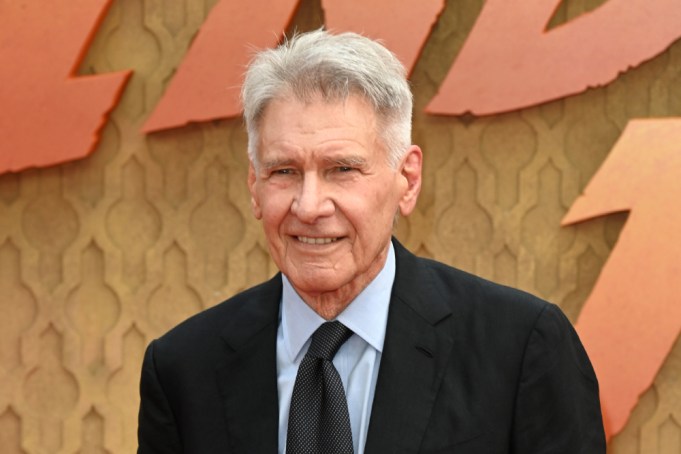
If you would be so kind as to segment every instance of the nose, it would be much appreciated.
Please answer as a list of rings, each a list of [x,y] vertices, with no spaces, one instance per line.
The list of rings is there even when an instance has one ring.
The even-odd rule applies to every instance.
[[[316,174],[311,172],[304,175],[298,191],[294,198],[291,207],[291,211],[297,218],[306,223],[313,223],[319,218],[332,215],[335,209],[334,203],[330,197],[328,189],[324,183]]]

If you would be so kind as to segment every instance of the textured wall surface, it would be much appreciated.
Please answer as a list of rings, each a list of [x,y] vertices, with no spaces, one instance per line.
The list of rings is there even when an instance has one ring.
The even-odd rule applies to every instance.
[[[131,68],[135,71],[94,155],[84,160],[52,168],[0,175],[0,449],[4,453],[125,453],[134,452],[140,364],[145,344],[181,320],[275,273],[259,224],[252,218],[246,186],[245,134],[240,119],[211,122],[144,136],[139,131],[215,0],[116,0],[79,71],[83,75]],[[630,118],[681,116],[681,41],[654,59],[626,73],[609,86],[541,106],[493,117],[434,117],[422,113],[467,36],[482,5],[482,0],[449,1],[412,76],[416,102],[414,141],[425,150],[424,188],[415,214],[399,223],[396,235],[413,251],[537,294],[560,305],[574,322],[616,240],[627,215],[617,214],[563,229],[559,225],[561,218],[604,159]],[[677,342],[651,389],[643,395],[625,430],[610,443],[611,454],[681,454],[681,343]],[[324,22],[320,2],[303,0],[292,24],[299,30],[315,29]],[[552,24],[556,25],[598,5],[603,1],[571,0],[563,3]]]

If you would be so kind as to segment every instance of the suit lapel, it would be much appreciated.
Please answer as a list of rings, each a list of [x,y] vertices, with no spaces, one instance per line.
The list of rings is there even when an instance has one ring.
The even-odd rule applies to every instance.
[[[218,384],[225,406],[228,433],[232,452],[253,454],[262,453],[276,453],[278,444],[278,401],[276,359],[276,340],[281,289],[281,278],[278,274],[273,279],[251,291],[247,301],[239,307],[227,323],[221,335],[226,344],[226,360],[216,368]]]
[[[417,260],[394,240],[397,262],[397,270],[390,305],[386,335],[365,449],[366,454],[379,453],[417,452],[426,429],[434,402],[448,362],[453,344],[448,321],[451,313],[438,289],[431,284],[428,274]]]
[[[450,308],[444,303],[445,298],[431,281],[429,274],[415,257],[394,240],[397,262],[396,276],[390,305],[386,335],[365,449],[366,454],[381,453],[417,452],[424,436],[438,390],[450,358],[453,345]],[[236,309],[226,322],[222,336],[225,343],[225,361],[216,368],[218,384],[224,402],[231,452],[244,454],[276,453],[278,445],[278,400],[276,362],[276,340],[281,292],[281,279],[278,274],[270,281],[252,290],[246,302]]]

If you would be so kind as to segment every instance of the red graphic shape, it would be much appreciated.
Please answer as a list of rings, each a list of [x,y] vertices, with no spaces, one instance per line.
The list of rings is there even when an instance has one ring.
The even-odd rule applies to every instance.
[[[211,11],[206,21],[197,35],[190,49],[159,103],[143,127],[144,133],[181,126],[191,123],[238,116],[241,111],[239,96],[243,73],[255,50],[274,46],[293,17],[298,0],[251,0],[247,1],[221,0]]]
[[[106,120],[107,114],[115,105],[130,73],[126,72],[89,76],[76,76],[76,70],[112,0],[52,0],[47,2],[25,1],[3,1],[0,13],[0,173],[18,171],[26,168],[48,166],[85,157],[94,150],[99,138],[99,132]]]
[[[580,315],[576,326],[598,375],[607,434],[614,435],[623,428],[640,395],[650,387],[681,330],[681,213],[679,209],[681,197],[681,119],[634,120],[629,123],[607,159],[586,188],[585,193],[577,199],[563,220],[564,226],[614,212],[630,211],[627,222]]]
[[[546,27],[561,0],[487,0],[473,29],[439,91],[426,108],[427,113],[453,115],[469,112],[480,115],[500,113],[546,102],[582,92],[588,88],[608,84],[621,73],[659,54],[681,36],[681,10],[677,0],[611,0],[594,10],[546,32]]]
[[[369,2],[362,0],[322,0],[327,28],[332,31],[354,31],[369,37],[382,40],[384,44],[395,53],[406,68],[411,72],[414,67],[429,34],[444,6],[444,0],[413,0],[396,4],[393,0],[373,0]]]

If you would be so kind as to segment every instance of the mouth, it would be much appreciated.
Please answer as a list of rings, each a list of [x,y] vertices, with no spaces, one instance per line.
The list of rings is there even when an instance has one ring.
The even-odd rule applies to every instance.
[[[296,236],[297,240],[302,243],[306,244],[317,245],[323,245],[332,243],[338,241],[341,237],[316,237],[318,238],[302,236]]]

